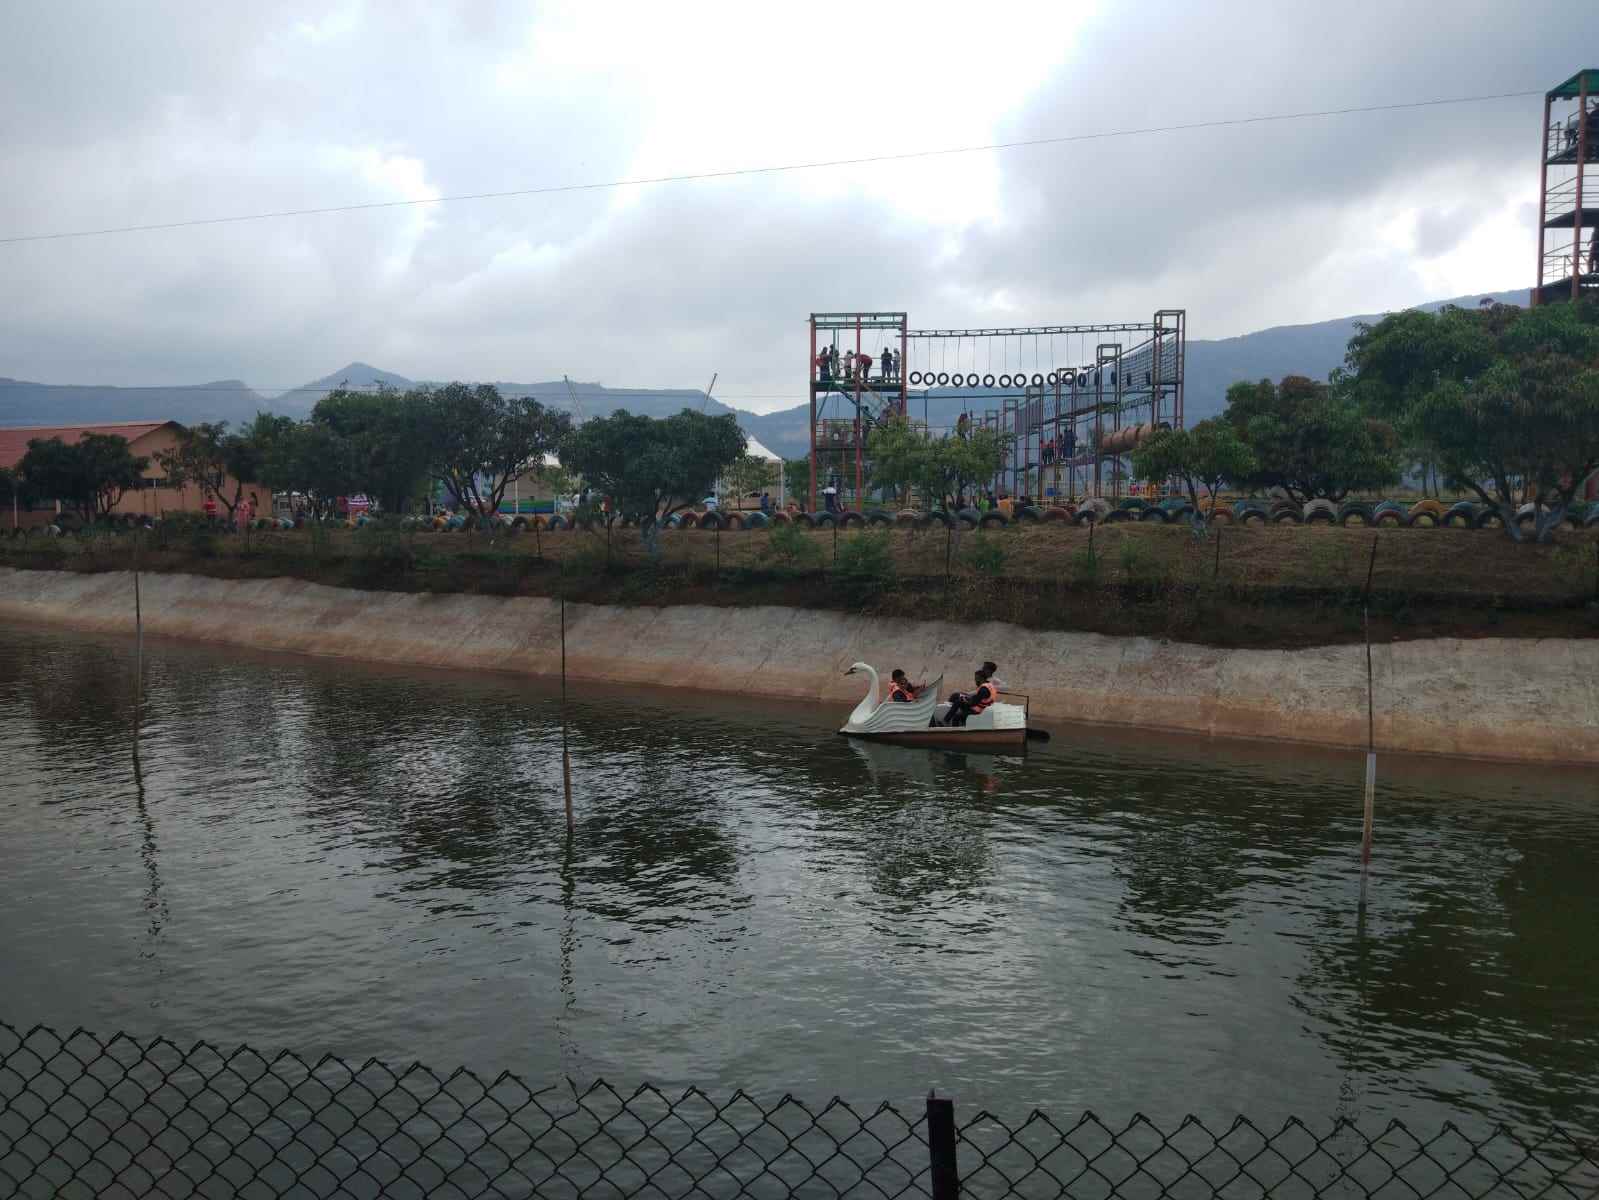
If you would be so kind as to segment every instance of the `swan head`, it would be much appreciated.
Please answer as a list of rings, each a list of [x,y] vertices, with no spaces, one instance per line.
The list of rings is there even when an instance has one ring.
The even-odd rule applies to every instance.
[[[855,662],[844,672],[845,676],[860,673],[873,673],[874,669],[868,664],[861,662]]]

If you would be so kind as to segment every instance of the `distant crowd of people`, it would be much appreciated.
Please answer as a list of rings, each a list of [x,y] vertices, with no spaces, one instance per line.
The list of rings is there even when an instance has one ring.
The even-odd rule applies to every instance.
[[[891,348],[885,348],[875,357],[867,352],[846,351],[841,357],[836,346],[825,347],[816,357],[815,366],[821,382],[870,382],[874,378],[872,374],[874,363],[878,366],[877,382],[897,382],[901,375],[901,353]]]

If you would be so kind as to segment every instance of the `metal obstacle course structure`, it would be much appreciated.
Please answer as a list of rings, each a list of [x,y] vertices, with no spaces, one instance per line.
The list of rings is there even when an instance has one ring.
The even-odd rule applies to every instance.
[[[917,398],[922,402],[921,426],[928,436],[949,435],[960,422],[936,424],[930,419],[933,401],[947,410],[953,401],[971,426],[995,429],[1005,446],[1005,461],[991,485],[996,494],[1059,505],[1085,496],[1121,496],[1129,478],[1126,456],[1153,429],[1182,428],[1186,345],[1186,310],[1161,308],[1148,321],[960,329],[908,329],[907,313],[812,313],[810,319],[811,509],[815,509],[819,489],[828,484],[858,507],[865,498],[866,447],[872,425],[890,414],[912,419]],[[819,352],[842,343],[879,361],[882,348],[897,349],[901,363],[898,375],[838,378],[818,365]]]
[[[1533,305],[1599,294],[1599,241],[1583,245],[1584,230],[1589,231],[1590,239],[1599,238],[1599,180],[1589,181],[1588,165],[1599,163],[1599,67],[1583,70],[1545,94],[1542,127],[1537,283],[1530,299]]]

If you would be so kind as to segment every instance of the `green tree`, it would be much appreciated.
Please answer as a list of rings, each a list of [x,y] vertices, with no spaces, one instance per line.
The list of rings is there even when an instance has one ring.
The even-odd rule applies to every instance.
[[[1222,417],[1254,454],[1257,469],[1238,483],[1255,488],[1279,487],[1298,504],[1319,497],[1339,502],[1352,491],[1381,488],[1397,481],[1400,473],[1399,439],[1391,423],[1365,412],[1348,392],[1302,376],[1290,375],[1274,385],[1270,380],[1234,383],[1227,391],[1227,406]]]
[[[793,501],[803,508],[810,506],[810,462],[808,458],[785,460],[782,465],[784,488],[787,499]]]
[[[420,434],[427,439],[430,474],[448,492],[458,506],[485,517],[496,513],[513,479],[541,463],[546,455],[558,454],[572,432],[571,416],[546,408],[532,397],[505,398],[493,384],[469,385],[457,382],[438,389],[420,389],[415,395],[420,408]]]
[[[1348,390],[1372,411],[1395,418],[1413,439],[1430,447],[1448,484],[1471,492],[1499,513],[1508,536],[1522,540],[1516,512],[1522,503],[1535,502],[1534,538],[1547,541],[1564,517],[1578,489],[1599,469],[1599,304],[1584,302],[1523,309],[1499,304],[1474,310],[1447,308],[1435,314],[1408,312],[1363,328],[1351,342],[1346,362]]]
[[[261,482],[262,447],[244,436],[227,433],[227,422],[197,424],[182,431],[176,444],[170,449],[156,452],[155,457],[173,487],[179,488],[192,484],[199,487],[203,495],[214,497],[226,508],[230,525],[247,484]]]
[[[1213,498],[1224,483],[1236,483],[1252,476],[1258,470],[1254,453],[1238,436],[1235,427],[1218,418],[1212,418],[1187,429],[1159,430],[1135,448],[1131,455],[1134,472],[1138,478],[1155,483],[1170,479],[1178,479],[1186,491],[1193,509],[1191,520],[1197,534],[1204,535],[1209,514],[1201,501],[1201,491]]]
[[[374,392],[337,388],[319,400],[312,412],[311,421],[325,425],[347,442],[351,474],[348,490],[366,493],[386,512],[402,513],[425,491],[433,449],[428,433],[428,401],[426,391],[401,392],[381,386]]]
[[[347,494],[350,479],[357,468],[350,442],[326,424],[309,421],[289,424],[265,443],[261,468],[262,481],[274,491],[294,494],[309,510],[311,516],[319,520],[333,511],[338,495]]]
[[[26,492],[34,497],[56,500],[75,509],[87,522],[110,513],[128,489],[137,487],[150,459],[133,455],[122,436],[90,433],[70,445],[58,438],[30,440],[16,471]]]
[[[757,493],[768,489],[774,485],[776,477],[776,465],[763,458],[745,453],[726,468],[722,474],[722,482],[735,499],[741,500],[751,493]]]
[[[581,475],[590,487],[611,498],[614,511],[638,521],[647,539],[655,527],[676,511],[699,500],[728,468],[745,454],[747,439],[732,413],[712,417],[689,409],[664,419],[636,416],[621,408],[607,417],[590,419],[573,432],[562,454],[563,465]]]
[[[872,460],[875,481],[901,491],[920,490],[931,508],[943,507],[948,497],[959,495],[969,487],[986,484],[999,472],[1004,460],[1004,444],[996,430],[975,428],[965,436],[930,437],[924,428],[901,419],[888,419],[873,428],[866,447]]]

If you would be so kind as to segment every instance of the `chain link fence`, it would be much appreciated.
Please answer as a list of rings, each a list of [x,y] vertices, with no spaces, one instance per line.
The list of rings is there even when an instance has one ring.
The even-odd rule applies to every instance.
[[[929,1098],[925,1106],[810,1104],[788,1095],[767,1103],[739,1091],[720,1101],[694,1088],[671,1096],[648,1085],[625,1091],[604,1083],[531,1087],[508,1072],[487,1079],[463,1068],[444,1074],[428,1068],[213,1047],[0,1024],[0,1195],[27,1197],[886,1197],[1380,1197],[1599,1197],[1599,1151],[1593,1141],[1557,1127],[1536,1137],[1499,1127],[1472,1134],[1453,1124],[1418,1132],[1395,1120],[1376,1130],[1340,1120],[1324,1124],[1183,1121],[1166,1127],[1141,1116],[1111,1124],[1090,1113],[1062,1122],[1035,1111],[1014,1124],[986,1111],[957,1122],[953,1100]]]

